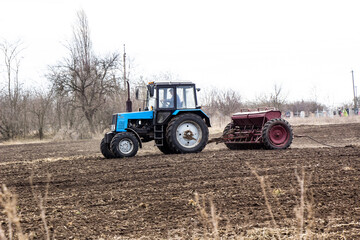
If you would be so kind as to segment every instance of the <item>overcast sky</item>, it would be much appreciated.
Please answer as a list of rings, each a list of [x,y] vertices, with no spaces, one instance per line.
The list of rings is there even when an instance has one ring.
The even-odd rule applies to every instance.
[[[337,105],[351,102],[353,98],[351,73],[354,69],[355,85],[360,86],[360,1],[303,0],[295,1],[287,0],[217,1],[187,0],[175,1],[141,0],[115,1],[105,0],[99,1],[79,0],[37,1],[0,0],[0,38],[11,42],[20,39],[25,47],[21,69],[21,76],[27,86],[45,83],[44,75],[48,65],[54,64],[67,54],[64,43],[71,39],[72,27],[76,20],[76,12],[82,8],[88,16],[94,49],[100,54],[124,49],[122,44],[126,44],[127,55],[134,60],[136,74],[146,77],[163,72],[170,72],[182,80],[194,81],[200,87],[212,86],[220,89],[231,88],[238,91],[247,100],[253,100],[256,96],[273,91],[274,84],[281,86],[288,100],[314,99],[329,105]],[[5,81],[1,75],[0,81]]]

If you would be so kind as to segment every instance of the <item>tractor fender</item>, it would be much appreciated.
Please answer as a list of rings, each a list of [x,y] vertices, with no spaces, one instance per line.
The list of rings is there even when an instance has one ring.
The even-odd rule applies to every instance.
[[[211,128],[210,119],[205,112],[204,112],[200,109],[183,109],[181,110],[176,110],[171,114],[174,116],[175,116],[182,113],[193,113],[198,115],[205,120],[206,125]]]
[[[106,144],[110,144],[112,139],[115,135],[115,133],[113,132],[107,132],[104,137],[104,138]]]
[[[125,130],[127,130],[129,132],[135,133],[134,134],[136,137],[139,143],[139,147],[142,148],[142,142],[139,135],[138,134],[134,129],[129,128],[125,128]]]

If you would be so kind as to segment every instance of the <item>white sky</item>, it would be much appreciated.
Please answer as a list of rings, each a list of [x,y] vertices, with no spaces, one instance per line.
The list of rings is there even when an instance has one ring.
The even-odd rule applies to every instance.
[[[353,100],[351,69],[355,75],[355,85],[360,86],[360,1],[303,0],[299,1],[285,0],[220,1],[186,0],[133,0],[123,1],[49,0],[38,1],[0,0],[0,38],[9,41],[20,39],[26,48],[23,52],[21,75],[28,87],[45,83],[44,75],[48,66],[66,56],[67,52],[63,44],[71,38],[72,29],[78,10],[84,9],[88,17],[95,52],[104,53],[122,49],[126,43],[127,55],[135,61],[137,74],[146,77],[163,72],[170,72],[183,80],[194,81],[200,87],[212,86],[220,89],[231,88],[238,91],[247,100],[252,100],[261,94],[272,92],[274,84],[281,85],[288,101],[316,99],[329,105],[337,105],[341,103],[349,103]]]

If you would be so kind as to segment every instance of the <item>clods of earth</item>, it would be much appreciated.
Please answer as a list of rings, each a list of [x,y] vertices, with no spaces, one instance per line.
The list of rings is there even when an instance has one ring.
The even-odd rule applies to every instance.
[[[156,239],[203,237],[206,235],[212,237],[221,236],[225,238],[260,236],[272,238],[286,238],[303,233],[317,237],[332,238],[360,239],[360,124],[347,124],[343,125],[294,126],[294,135],[309,136],[319,142],[315,142],[308,138],[295,138],[290,148],[286,150],[229,150],[222,144],[209,144],[202,153],[181,155],[164,155],[150,143],[145,144],[136,157],[124,159],[104,159],[99,150],[99,140],[56,142],[0,146],[0,183],[6,185],[17,197],[17,211],[24,234],[32,233],[35,239],[42,238],[46,235],[39,205],[41,199],[50,238],[61,239],[135,239],[139,238]],[[1,228],[6,232],[8,228],[5,214],[0,212]],[[211,214],[211,205],[215,211]]]

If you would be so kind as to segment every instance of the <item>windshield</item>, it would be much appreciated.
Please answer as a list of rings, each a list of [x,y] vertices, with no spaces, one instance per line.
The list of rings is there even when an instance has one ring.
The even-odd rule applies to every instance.
[[[159,95],[159,108],[174,108],[174,88],[172,87],[160,87],[158,91]]]

